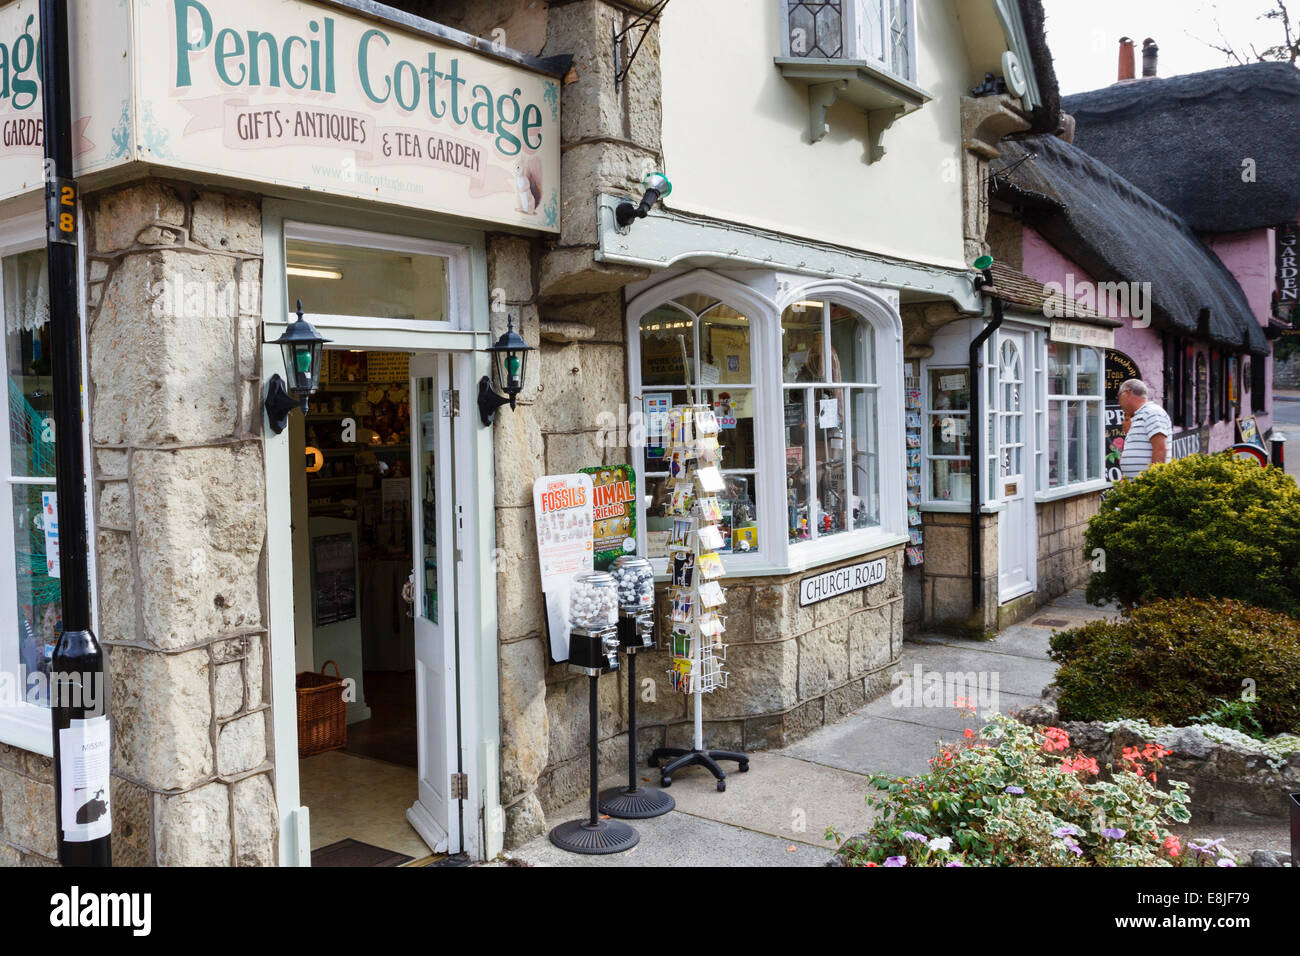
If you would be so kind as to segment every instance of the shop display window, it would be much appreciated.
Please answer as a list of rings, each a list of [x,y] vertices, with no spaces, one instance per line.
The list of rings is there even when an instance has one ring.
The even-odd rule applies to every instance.
[[[665,557],[671,525],[668,509],[671,492],[671,463],[666,460],[663,412],[673,405],[700,403],[711,405],[718,420],[725,490],[717,496],[722,510],[723,553],[750,552],[759,545],[756,500],[758,478],[755,443],[756,398],[753,380],[752,330],[749,318],[727,304],[701,294],[687,294],[646,314],[640,321],[640,364],[646,436],[645,459],[647,540],[649,557]]]
[[[9,626],[0,628],[0,639],[17,644],[3,649],[0,659],[28,678],[36,674],[48,675],[53,649],[62,629],[61,596],[53,510],[56,506],[55,489],[53,403],[50,352],[50,317],[45,249],[39,248],[2,259],[9,432],[7,479],[9,491],[10,536],[13,542],[14,578],[0,584],[7,592],[0,612],[8,618]],[[49,706],[44,682],[36,681],[26,699],[30,705]]]
[[[413,241],[411,249],[387,249],[290,237],[285,240],[287,300],[291,307],[300,299],[309,314],[362,317],[372,319],[426,322],[447,322],[451,309],[448,271],[451,264],[446,256],[418,251]],[[348,233],[337,230],[339,237]]]
[[[928,465],[928,498],[933,501],[970,501],[970,458],[971,423],[969,369],[962,367],[934,367],[927,369],[925,376],[925,436]]]
[[[850,307],[829,301],[803,299],[787,308],[782,318],[782,353],[787,500],[787,538],[792,542],[817,539],[878,525],[880,512],[878,468],[874,332],[869,322]]]

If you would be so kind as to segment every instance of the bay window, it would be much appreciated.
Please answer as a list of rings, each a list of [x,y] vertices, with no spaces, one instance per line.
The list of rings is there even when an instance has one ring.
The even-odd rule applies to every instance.
[[[628,306],[632,408],[645,421],[645,444],[632,448],[632,460],[644,477],[639,525],[649,557],[664,559],[671,521],[667,513],[670,486],[662,421],[668,407],[689,402],[711,404],[721,424],[724,552],[731,555],[733,574],[750,569],[792,569],[902,543],[906,535],[901,362],[901,321],[894,306],[850,282],[821,282],[791,293],[780,280],[781,300],[770,297],[772,273],[753,276],[754,287],[703,270],[666,281],[638,296]]]

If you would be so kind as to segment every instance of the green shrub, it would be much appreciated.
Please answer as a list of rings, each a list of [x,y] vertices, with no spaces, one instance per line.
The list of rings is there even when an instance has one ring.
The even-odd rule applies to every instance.
[[[846,841],[831,828],[826,836],[837,841],[844,859],[851,866],[942,866],[1231,865],[1231,854],[1216,847],[1184,845],[1168,828],[1190,820],[1185,784],[1174,782],[1164,791],[1156,783],[1160,760],[1170,752],[1152,744],[1134,753],[1104,781],[1094,759],[1068,754],[1069,737],[1057,727],[1040,733],[1005,715],[992,714],[983,729],[956,746],[941,746],[928,773],[914,777],[872,776],[872,783],[881,796],[869,796],[866,801],[880,811],[868,833]]]
[[[1180,596],[1229,598],[1290,613],[1300,613],[1300,492],[1294,480],[1278,469],[1267,468],[1221,455],[1194,455],[1166,465],[1154,466],[1135,479],[1119,482],[1108,494],[1085,534],[1085,554],[1096,568],[1087,586],[1087,598],[1097,604],[1111,599],[1127,605]]]
[[[1252,685],[1256,699],[1249,714],[1265,734],[1300,730],[1300,620],[1235,601],[1179,599],[1162,601],[1133,609],[1118,621],[1097,621],[1051,636],[1050,657],[1059,664],[1055,680],[1061,691],[1059,705],[1063,720],[1113,720],[1136,717],[1154,723],[1180,726],[1220,708],[1222,700],[1240,699]]]

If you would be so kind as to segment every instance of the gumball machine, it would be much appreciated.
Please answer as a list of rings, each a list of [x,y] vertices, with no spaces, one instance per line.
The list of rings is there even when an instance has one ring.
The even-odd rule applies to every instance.
[[[628,698],[628,786],[609,789],[600,795],[600,810],[611,817],[629,819],[645,819],[661,815],[675,808],[675,800],[663,790],[639,785],[636,773],[637,721],[638,688],[636,678],[637,653],[654,648],[654,571],[648,559],[626,554],[615,560],[611,573],[617,589],[619,609],[618,634],[621,647],[627,654]]]

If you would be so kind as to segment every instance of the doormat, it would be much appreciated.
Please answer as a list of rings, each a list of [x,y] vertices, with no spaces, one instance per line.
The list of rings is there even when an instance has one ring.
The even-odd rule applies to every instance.
[[[410,861],[412,857],[352,839],[348,838],[312,851],[310,864],[314,867],[394,867]]]
[[[1028,622],[1033,626],[1057,628],[1068,625],[1072,622],[1066,619],[1040,618]]]

